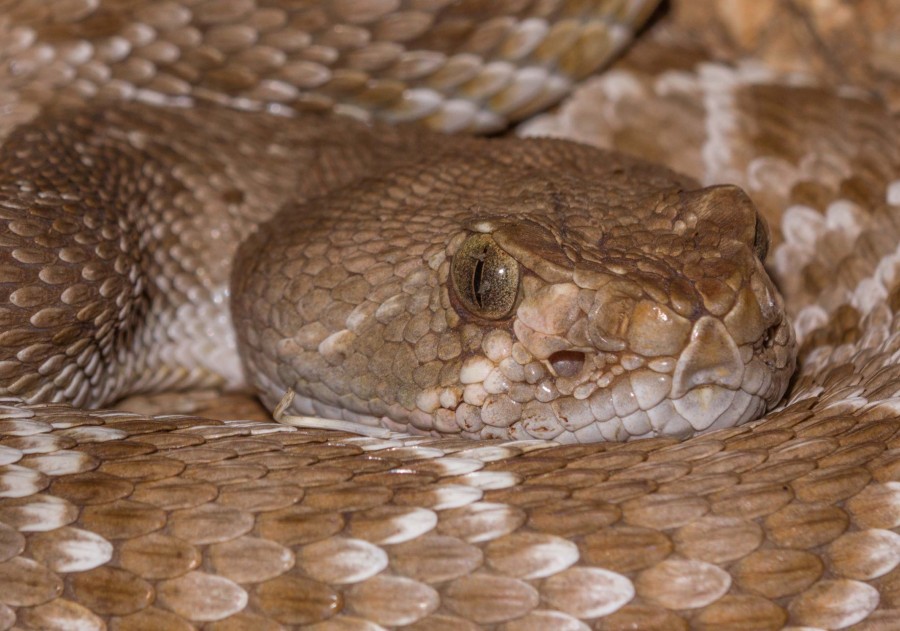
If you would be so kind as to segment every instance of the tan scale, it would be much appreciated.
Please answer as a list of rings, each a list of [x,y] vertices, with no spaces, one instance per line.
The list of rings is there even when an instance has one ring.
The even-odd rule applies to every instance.
[[[487,131],[543,109],[616,53],[655,8],[655,2],[435,2],[367,0],[303,3],[221,0],[133,3],[0,0],[0,207],[5,223],[0,285],[7,301],[0,316],[0,553],[0,628],[349,629],[892,628],[900,624],[900,506],[896,352],[898,163],[892,2],[676,2],[613,70],[585,84],[559,112],[530,126],[660,162],[688,177],[620,154],[557,141],[472,140],[383,125],[418,119],[442,131]],[[270,408],[292,387],[294,410],[341,418],[360,431],[401,430],[382,438],[290,427],[217,390],[242,386],[245,374]],[[125,394],[205,387],[201,397],[157,399],[174,414],[96,410]],[[760,421],[727,428],[779,403],[794,365],[794,332],[800,343],[800,370],[780,406]],[[493,303],[492,284],[514,264],[520,278]],[[768,239],[756,206],[772,228],[771,281],[762,266]],[[473,255],[454,273],[455,255]]]

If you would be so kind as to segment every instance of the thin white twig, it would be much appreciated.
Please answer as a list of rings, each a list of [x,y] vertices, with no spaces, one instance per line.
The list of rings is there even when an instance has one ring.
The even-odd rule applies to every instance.
[[[376,438],[384,439],[392,437],[392,432],[385,428],[368,426],[363,424],[350,421],[284,414],[284,412],[292,403],[296,392],[289,388],[273,412],[273,418],[280,423],[300,428],[336,430]]]

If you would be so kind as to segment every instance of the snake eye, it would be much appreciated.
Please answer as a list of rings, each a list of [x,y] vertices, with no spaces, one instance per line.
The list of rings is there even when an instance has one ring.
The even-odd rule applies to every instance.
[[[516,303],[518,293],[520,270],[518,262],[506,252],[488,234],[474,234],[465,240],[453,258],[451,265],[452,282],[457,296],[464,307],[473,314],[483,319],[496,320],[509,316]]]
[[[769,246],[769,241],[768,228],[765,222],[761,217],[757,216],[756,223],[754,241],[754,251],[761,262],[765,262]]]

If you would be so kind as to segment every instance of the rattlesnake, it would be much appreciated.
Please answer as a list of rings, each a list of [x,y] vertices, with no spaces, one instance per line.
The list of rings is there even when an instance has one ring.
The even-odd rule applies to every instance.
[[[4,199],[7,229],[3,347],[6,394],[96,405],[135,389],[236,385],[242,377],[230,351],[239,342],[248,358],[248,377],[272,406],[286,386],[301,389],[299,409],[412,432],[382,441],[258,422],[142,415],[5,399],[0,457],[0,627],[234,627],[284,624],[336,628],[418,627],[611,628],[896,626],[900,553],[893,331],[897,155],[890,80],[877,73],[891,47],[873,36],[870,66],[837,65],[845,30],[816,30],[821,13],[789,4],[821,45],[798,76],[764,64],[768,48],[784,49],[776,26],[760,45],[761,21],[734,22],[735,3],[704,8],[726,24],[705,33],[720,55],[756,42],[755,61],[693,68],[698,56],[678,36],[691,32],[691,9],[678,9],[614,70],[584,86],[557,115],[531,122],[530,131],[563,133],[658,159],[708,184],[730,181],[746,187],[775,230],[771,267],[799,333],[801,369],[781,407],[762,422],[679,440],[690,431],[729,424],[778,401],[793,365],[791,328],[760,264],[767,238],[745,195],[731,186],[698,190],[690,178],[622,156],[558,141],[442,139],[415,130],[297,113],[326,107],[365,119],[369,108],[395,122],[417,115],[446,130],[493,128],[542,108],[618,46],[627,27],[646,19],[654,3],[611,3],[594,23],[577,7],[563,7],[560,22],[512,18],[513,5],[474,27],[475,4],[443,7],[439,22],[430,21],[427,3],[365,2],[319,3],[357,23],[329,28],[318,5],[290,8],[231,1],[120,6],[81,2],[7,2],[0,26],[5,37]],[[627,407],[653,388],[607,393],[601,386],[622,383],[623,369],[635,384],[652,373],[703,393],[695,407],[674,415]],[[307,205],[317,221],[287,210],[243,246],[236,263],[235,320],[255,320],[233,341],[221,281],[248,227],[286,203],[317,197],[321,181],[339,190]],[[497,296],[485,289],[485,267],[513,272],[523,266],[522,290]],[[135,333],[109,332],[114,310],[91,303],[92,292],[116,297],[117,318],[150,322]],[[20,308],[77,360],[68,366],[45,340],[17,326]],[[494,370],[525,347],[533,381]],[[388,35],[413,47],[427,28],[435,28],[437,53],[405,53]],[[76,304],[82,321],[94,321],[93,345],[55,307]],[[587,441],[656,435],[633,443],[560,446],[531,437]],[[463,84],[475,98],[442,100],[433,86]],[[771,373],[751,389],[727,365],[747,378],[756,360]],[[584,207],[618,208],[615,221],[591,222]],[[885,100],[831,86],[850,77]],[[99,208],[124,199],[129,226]],[[205,208],[230,211],[232,223],[208,225]],[[430,438],[433,430],[513,442]],[[332,249],[291,240],[317,230]],[[361,354],[370,372],[336,370]],[[780,9],[763,2],[744,11],[751,19]],[[679,362],[659,322],[677,329]],[[585,339],[609,355],[592,366]],[[77,279],[31,243],[79,269]],[[522,222],[514,205],[546,209]],[[182,322],[196,322],[192,345],[183,343]],[[190,249],[210,234],[223,249]],[[454,56],[447,47],[467,37],[468,53]],[[442,326],[457,333],[417,346]],[[592,259],[596,242],[617,256]],[[738,23],[735,41],[714,39]],[[85,247],[100,257],[80,268]],[[137,337],[147,352],[125,355]],[[867,18],[874,3],[852,9]],[[498,327],[515,310],[518,323]]]

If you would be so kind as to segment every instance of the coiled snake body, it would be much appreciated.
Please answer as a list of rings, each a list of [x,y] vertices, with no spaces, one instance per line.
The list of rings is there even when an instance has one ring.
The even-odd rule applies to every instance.
[[[732,181],[745,187],[775,228],[772,270],[787,296],[784,303],[763,267],[769,236],[750,199],[735,186],[700,187],[693,178],[620,154],[559,140],[475,139],[306,112],[321,108],[401,122],[416,117],[447,131],[488,129],[545,107],[622,43],[625,26],[640,24],[654,4],[477,6],[473,3],[334,2],[302,7],[233,1],[135,5],[8,3],[0,20],[8,97],[0,164],[3,310],[0,441],[0,628],[116,628],[379,627],[670,628],[890,627],[900,623],[900,515],[893,315],[897,152],[887,88],[882,103],[813,84],[755,65],[689,67],[678,12],[616,69],[588,85],[555,117],[531,125],[655,157],[709,184]],[[406,432],[383,440],[268,423],[83,410],[134,392],[193,387],[238,387],[246,379],[271,409],[287,389],[297,390],[294,411]],[[780,402],[794,368],[795,336],[784,310],[798,323],[802,369],[781,406],[757,424],[741,424]]]

